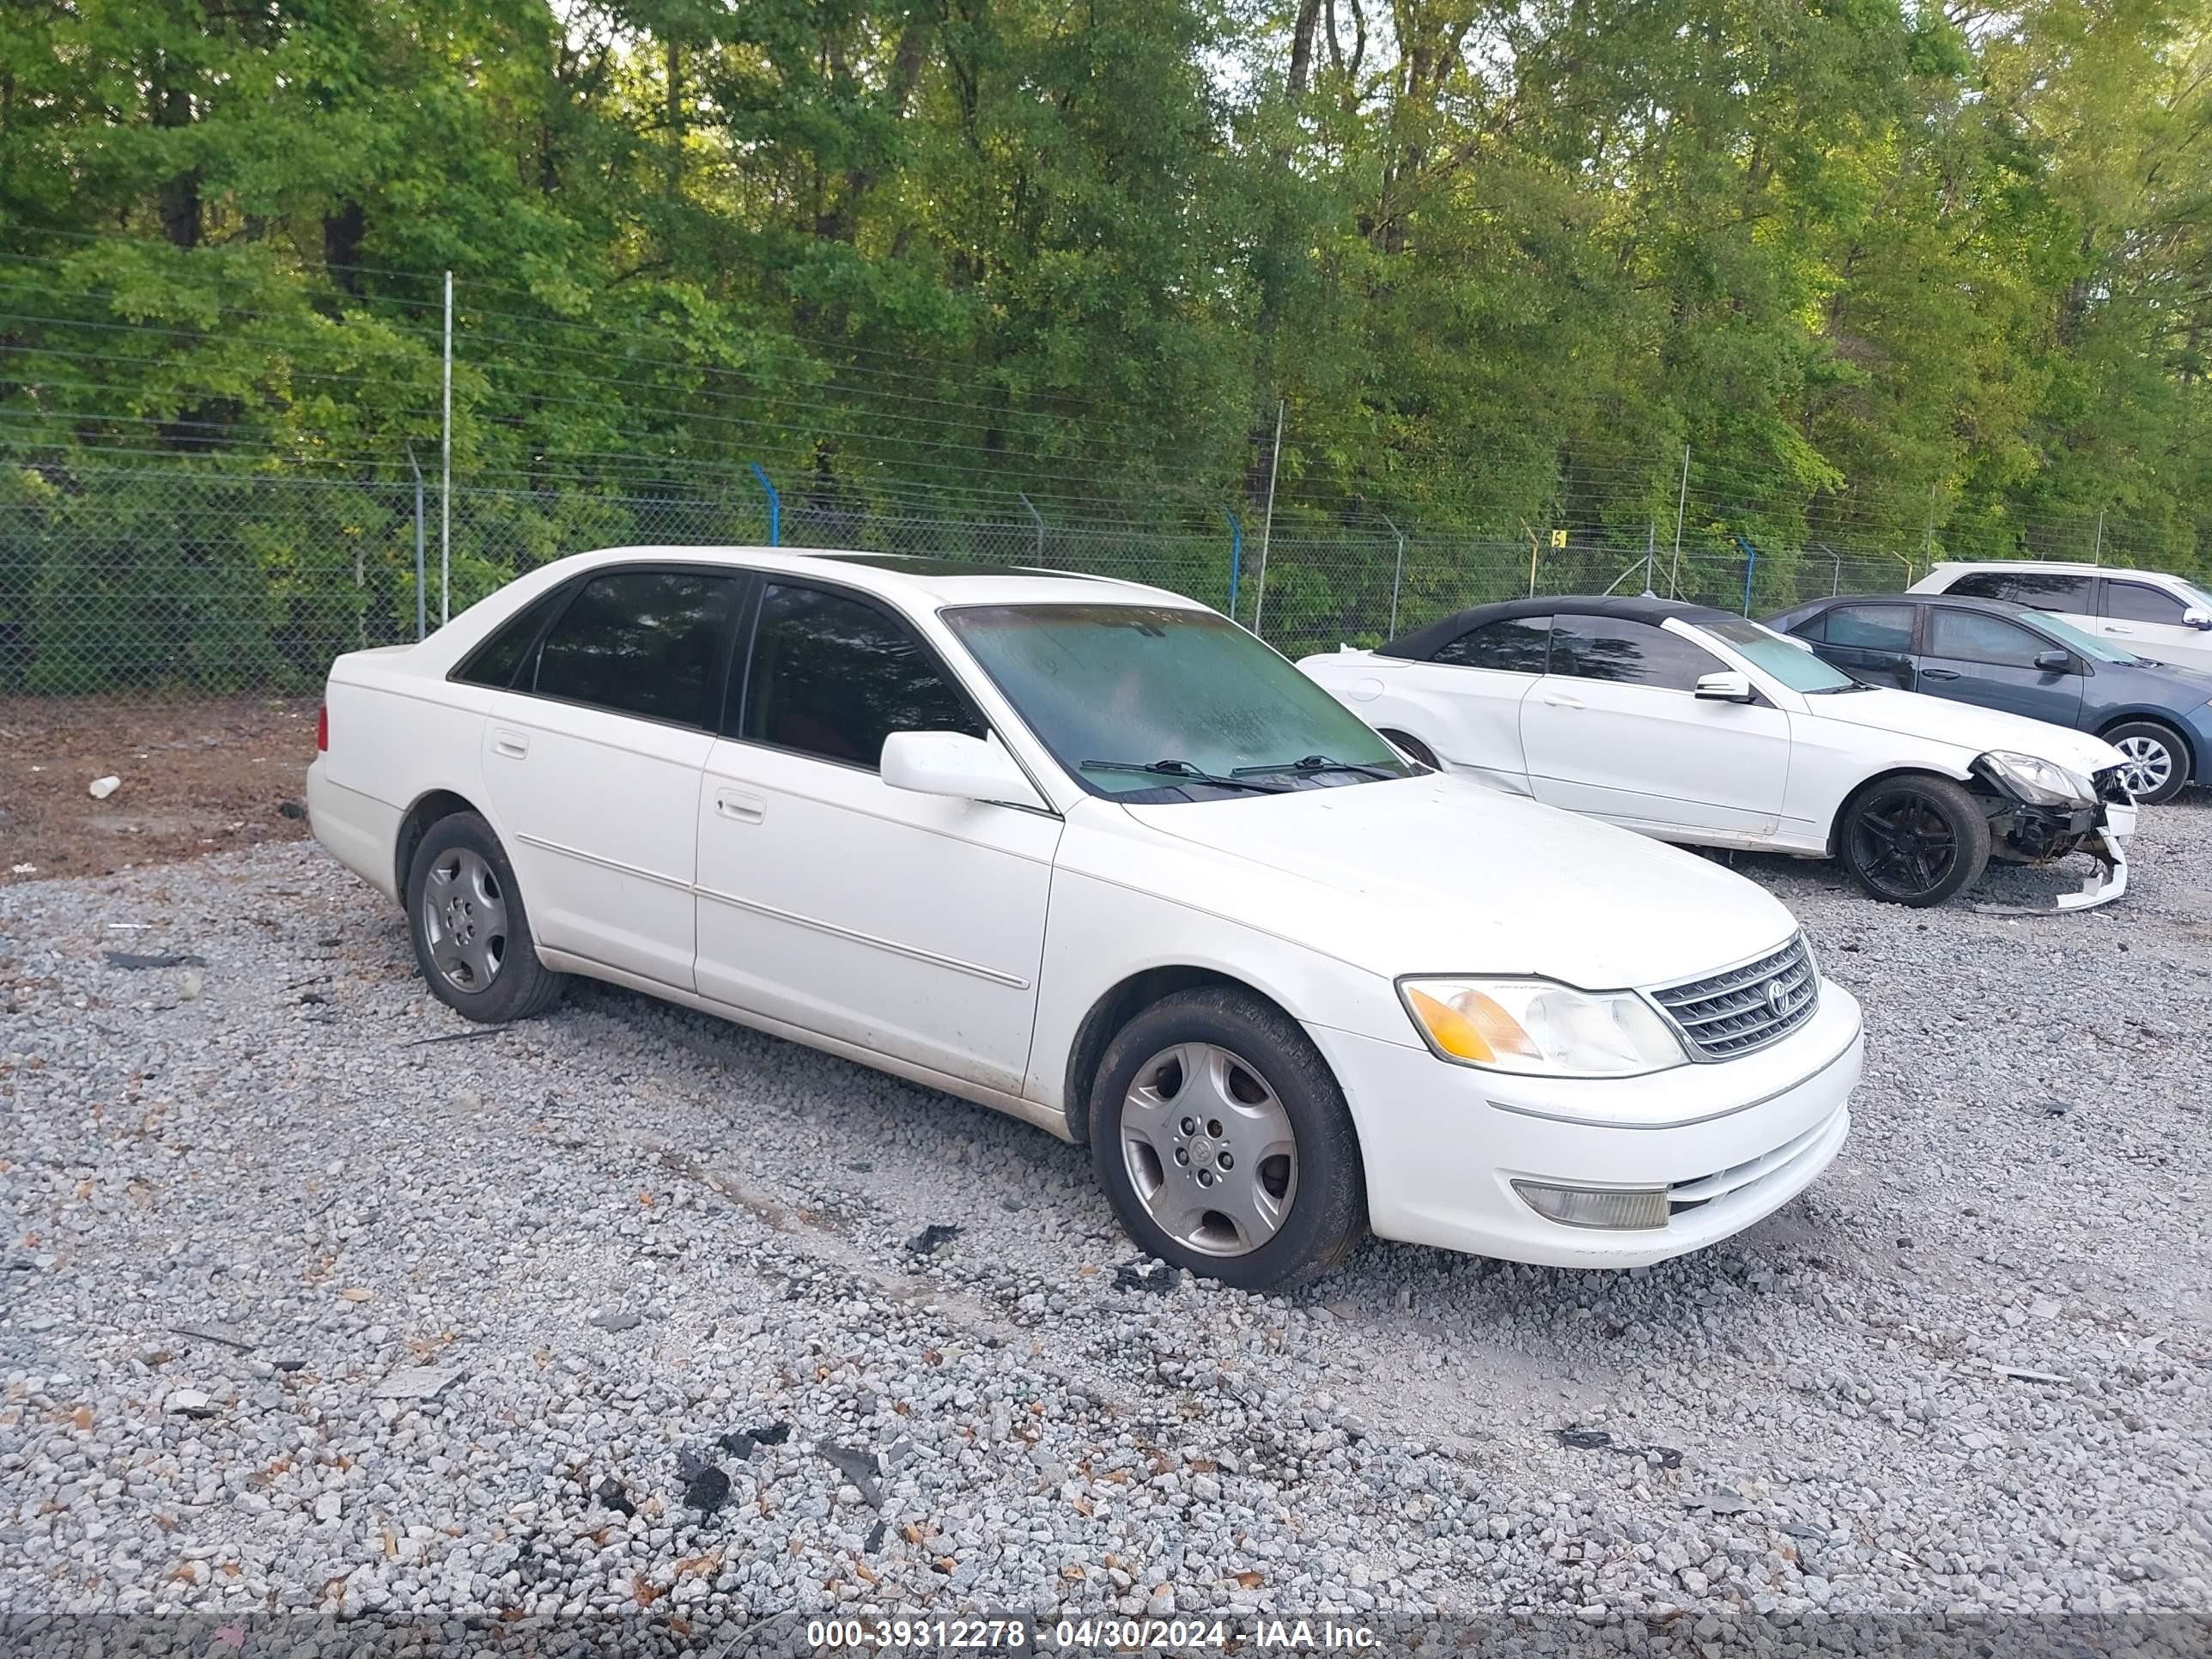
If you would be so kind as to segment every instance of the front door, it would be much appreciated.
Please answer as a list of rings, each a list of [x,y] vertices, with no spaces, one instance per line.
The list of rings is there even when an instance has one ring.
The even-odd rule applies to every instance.
[[[983,1085],[1018,1093],[1027,1067],[1059,817],[1030,808],[915,794],[885,786],[877,769],[884,738],[896,730],[988,732],[981,715],[907,623],[876,599],[825,584],[776,579],[763,585],[741,698],[733,698],[727,736],[712,744],[697,804],[698,990],[725,1003]]]
[[[1547,672],[1522,702],[1522,734],[1533,792],[1540,800],[1647,830],[1688,829],[1756,836],[1774,830],[1784,799],[1790,759],[1789,716],[1769,705],[1698,699],[1694,685],[1705,674],[1732,672],[1731,666],[1679,634],[1638,621],[1562,614],[1555,617]]]
[[[696,827],[702,770],[714,740],[709,725],[727,656],[727,627],[741,584],[730,574],[664,568],[611,570],[590,578],[557,617],[510,690],[497,692],[484,728],[483,769],[492,809],[540,944],[683,989],[693,988]]]
[[[2100,614],[2095,627],[2121,651],[2185,668],[2212,672],[2212,633],[2189,625],[2183,620],[2190,606],[2182,598],[2152,584],[2109,576],[2101,581]]]
[[[1924,692],[2070,727],[2079,720],[2084,686],[2081,660],[2053,641],[2004,617],[1981,611],[1936,604],[1929,605],[1923,652],[1919,659],[1918,688]]]

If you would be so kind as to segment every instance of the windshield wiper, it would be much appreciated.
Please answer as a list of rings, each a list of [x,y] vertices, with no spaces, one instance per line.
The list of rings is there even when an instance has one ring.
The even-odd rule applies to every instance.
[[[1154,775],[1181,781],[1199,783],[1256,793],[1286,793],[1289,787],[1259,783],[1240,776],[1210,774],[1184,760],[1171,757],[1146,763],[1110,760],[1095,760],[1080,763],[1079,769]]]
[[[1230,775],[1239,778],[1274,773],[1291,772],[1304,774],[1323,772],[1345,772],[1356,773],[1375,779],[1389,780],[1402,775],[1375,765],[1340,762],[1322,755],[1310,755],[1294,762],[1267,765],[1234,768]]]

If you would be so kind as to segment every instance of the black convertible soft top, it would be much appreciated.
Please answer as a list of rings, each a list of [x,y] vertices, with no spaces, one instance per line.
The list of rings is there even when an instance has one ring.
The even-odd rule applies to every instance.
[[[1419,660],[1431,659],[1437,651],[1471,629],[1497,621],[1565,613],[1656,623],[1674,617],[1694,623],[1715,619],[1741,620],[1735,613],[1697,604],[1642,596],[1540,596],[1472,607],[1401,635],[1377,647],[1376,654]]]

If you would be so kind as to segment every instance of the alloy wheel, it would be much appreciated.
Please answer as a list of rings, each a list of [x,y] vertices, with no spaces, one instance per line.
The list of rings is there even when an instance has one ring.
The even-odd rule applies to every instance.
[[[504,958],[508,933],[507,907],[496,875],[487,860],[466,846],[449,849],[428,874],[422,895],[422,928],[431,959],[447,982],[465,992],[481,993],[496,978]]]
[[[2168,746],[2154,738],[2143,735],[2126,736],[2116,745],[2124,757],[2120,781],[2131,795],[2140,799],[2162,790],[2172,778],[2175,760]]]
[[[1296,1200],[1298,1165],[1296,1138],[1287,1111],[1259,1073],[1233,1052],[1212,1043],[1188,1042],[1161,1050],[1140,1066],[1122,1103],[1120,1129],[1123,1157],[1136,1195],[1149,1218],[1181,1245],[1208,1255],[1233,1256],[1250,1254],[1276,1237]]]
[[[1936,804],[1916,790],[1902,789],[1885,793],[1867,802],[1853,820],[1850,832],[1854,841],[1855,863],[1865,879],[1888,897],[1907,901],[1936,889],[1951,872],[1960,854],[1956,835]]]

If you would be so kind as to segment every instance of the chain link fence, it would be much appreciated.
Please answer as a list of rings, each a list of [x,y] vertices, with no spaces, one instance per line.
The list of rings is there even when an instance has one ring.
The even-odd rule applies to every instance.
[[[568,553],[613,545],[787,544],[935,556],[1117,576],[1163,587],[1227,611],[1291,656],[1347,643],[1370,645],[1472,604],[1528,594],[1660,593],[1758,615],[1823,593],[1900,590],[1919,570],[1901,556],[1848,556],[1830,548],[1667,547],[1590,528],[1539,538],[1275,524],[1265,546],[1224,511],[1218,528],[1051,520],[1024,502],[1015,514],[896,498],[770,497],[747,480],[703,489],[694,480],[681,487],[456,484],[450,501],[450,610],[455,615],[509,579]],[[320,476],[298,465],[217,469],[189,462],[130,465],[0,463],[0,695],[313,693],[336,653],[410,641],[446,611],[439,490],[410,482]]]

